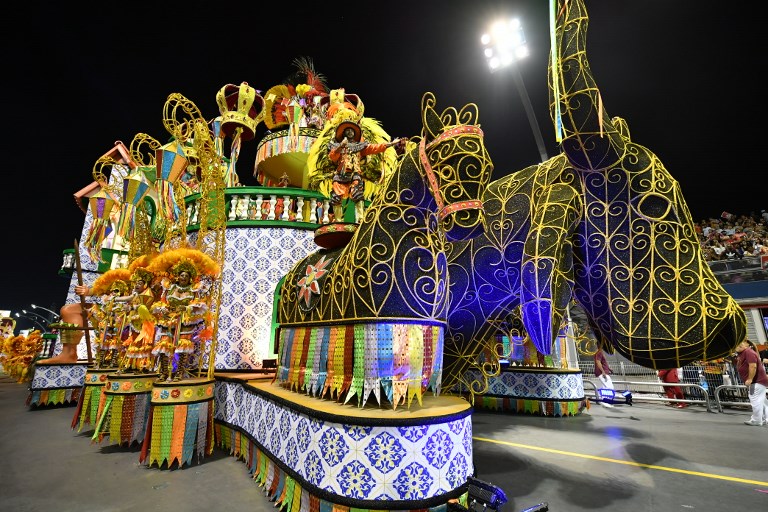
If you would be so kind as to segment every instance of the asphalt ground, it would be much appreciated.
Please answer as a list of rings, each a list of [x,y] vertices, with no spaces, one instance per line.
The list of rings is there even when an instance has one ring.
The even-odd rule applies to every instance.
[[[474,455],[477,477],[501,488],[509,501],[500,510],[516,512],[545,501],[551,511],[620,511],[624,512],[695,511],[768,511],[768,427],[749,427],[742,423],[750,417],[748,408],[726,408],[722,413],[708,412],[702,405],[678,409],[658,403],[636,403],[632,406],[616,405],[610,409],[594,404],[578,416],[561,418],[480,411],[473,413]],[[218,448],[201,462],[168,471],[138,464],[140,448],[90,442],[91,431],[78,432],[70,428],[75,406],[26,407],[27,388],[0,374],[0,511],[19,512],[162,511],[166,510],[267,512],[275,507],[249,475],[245,464]]]

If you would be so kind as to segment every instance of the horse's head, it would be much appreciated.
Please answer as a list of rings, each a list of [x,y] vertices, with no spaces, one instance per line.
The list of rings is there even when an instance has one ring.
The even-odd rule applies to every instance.
[[[482,233],[485,220],[482,197],[491,177],[492,164],[483,142],[483,133],[479,127],[477,105],[467,104],[459,112],[451,106],[439,114],[435,109],[436,100],[432,93],[426,93],[422,100],[422,111],[423,131],[418,150],[421,167],[438,208],[437,214],[449,241],[466,240]]]

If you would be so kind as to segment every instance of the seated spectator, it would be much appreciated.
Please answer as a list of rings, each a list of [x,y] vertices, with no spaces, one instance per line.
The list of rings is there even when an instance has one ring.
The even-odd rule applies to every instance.
[[[718,260],[723,258],[725,253],[726,249],[723,245],[719,240],[716,240],[713,245],[712,249],[715,255]]]
[[[741,226],[736,226],[734,232],[731,236],[731,241],[735,241],[740,242],[745,235]]]
[[[703,219],[694,226],[697,231],[702,248],[702,255],[706,261],[733,260],[745,257],[758,257],[762,255],[768,255],[768,214],[767,210],[761,210],[759,215],[752,211],[747,215],[736,215],[730,214],[726,217]]]

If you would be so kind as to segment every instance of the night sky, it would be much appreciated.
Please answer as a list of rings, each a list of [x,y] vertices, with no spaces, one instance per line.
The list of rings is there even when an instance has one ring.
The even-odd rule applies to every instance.
[[[509,69],[490,74],[479,38],[496,17],[518,17],[523,24],[531,55],[518,64],[549,156],[559,152],[548,111],[547,60],[549,49],[548,1],[423,0],[415,2],[344,3],[98,2],[86,9],[73,2],[23,2],[0,22],[4,65],[3,77],[5,128],[2,216],[5,234],[1,260],[7,275],[0,296],[0,310],[30,310],[31,303],[57,310],[65,301],[69,280],[58,276],[63,253],[80,236],[84,218],[72,195],[93,181],[93,164],[119,140],[128,145],[138,132],[165,142],[169,136],[162,125],[163,106],[169,94],[180,93],[195,103],[208,119],[219,115],[214,95],[223,85],[246,82],[264,92],[293,73],[294,58],[309,57],[332,89],[342,87],[364,100],[366,116],[377,119],[392,137],[419,135],[421,96],[434,91],[440,108],[476,103],[497,178],[540,161],[531,123]],[[653,150],[680,184],[694,220],[719,216],[721,212],[748,213],[768,207],[761,154],[764,125],[757,93],[764,41],[758,39],[762,17],[743,2],[705,2],[698,0],[586,0],[590,16],[588,56],[608,114],[626,118],[634,141]],[[256,185],[253,172],[257,142],[244,142],[237,168],[241,184]]]

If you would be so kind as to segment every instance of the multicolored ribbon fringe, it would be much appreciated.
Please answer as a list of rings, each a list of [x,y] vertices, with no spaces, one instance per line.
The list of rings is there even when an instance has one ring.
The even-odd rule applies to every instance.
[[[579,415],[586,406],[586,400],[576,401],[560,401],[525,399],[519,399],[500,397],[479,396],[475,400],[475,408],[520,413],[536,414],[544,416],[553,416],[558,417]]]
[[[257,150],[256,160],[257,164],[273,156],[280,155],[287,152],[296,152],[309,153],[310,149],[317,137],[298,134],[293,136],[288,135],[274,138],[261,143]]]
[[[257,447],[250,437],[238,430],[216,422],[214,427],[216,443],[218,447],[227,451],[232,455],[246,464],[249,473],[259,486],[263,488],[269,499],[275,502],[275,507],[279,508],[286,512],[390,512],[390,509],[362,509],[342,505],[323,499],[307,490],[302,488],[299,482],[285,472]],[[400,512],[447,512],[447,503],[433,507],[425,509],[398,510]],[[456,499],[460,504],[466,507],[467,503],[467,493]]]
[[[96,425],[98,418],[98,414],[102,393],[104,387],[103,383],[98,385],[85,385],[78,401],[78,405],[72,421],[72,429],[78,428],[79,433],[85,425]]]
[[[444,331],[442,326],[411,323],[373,323],[307,327],[286,327],[281,330],[277,382],[291,390],[322,398],[328,395],[333,399],[346,403],[356,396],[358,406],[363,407],[372,392],[380,404],[380,390],[395,408],[400,404],[410,406],[414,399],[421,405],[423,395],[429,388],[438,396],[441,384],[443,344]]]
[[[211,454],[213,449],[213,399],[207,401],[185,404],[163,405],[152,405],[150,410],[139,462],[150,466],[155,463],[160,467],[165,463],[169,469],[176,462],[179,468],[186,464],[191,464],[193,454],[197,455],[198,463],[203,456]]]
[[[92,441],[101,442],[106,434],[110,437],[110,444],[130,445],[134,443],[142,443],[147,429],[148,414],[150,409],[151,393],[143,393],[122,395],[102,394],[105,399],[99,409],[98,417],[99,419],[92,437]]]
[[[58,389],[44,389],[31,391],[27,398],[26,403],[27,406],[34,406],[57,405],[68,403],[76,402],[79,398],[81,392],[81,388],[68,388],[66,389],[60,388]]]

